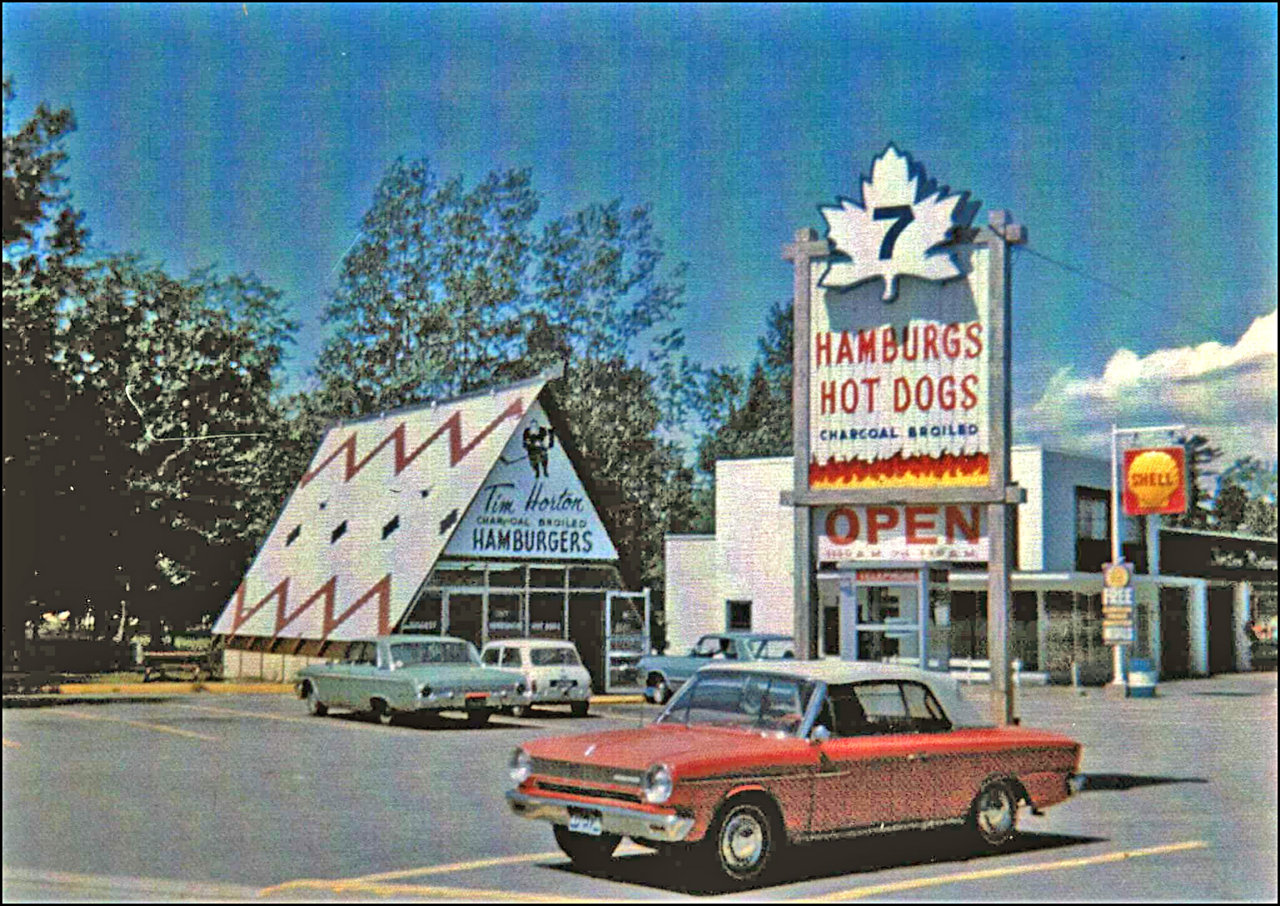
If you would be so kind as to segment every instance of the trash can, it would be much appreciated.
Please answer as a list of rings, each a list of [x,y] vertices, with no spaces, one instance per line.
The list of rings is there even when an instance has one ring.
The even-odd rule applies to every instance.
[[[1152,661],[1148,659],[1134,659],[1130,661],[1126,689],[1126,697],[1150,698],[1155,697],[1157,685],[1157,674],[1153,667]]]

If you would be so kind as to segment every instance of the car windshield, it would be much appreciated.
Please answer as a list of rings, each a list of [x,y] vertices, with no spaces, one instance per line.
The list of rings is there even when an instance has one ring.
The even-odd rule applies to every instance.
[[[396,667],[401,667],[419,664],[478,664],[479,660],[471,645],[465,641],[449,640],[392,643],[391,648],[392,660]]]
[[[795,657],[795,646],[793,640],[789,638],[775,638],[771,639],[752,640],[747,643],[752,659],[759,660],[775,660]]]
[[[699,673],[685,686],[657,722],[728,727],[793,734],[798,730],[814,689],[814,684],[797,678],[754,673],[705,671]]]
[[[575,650],[567,647],[549,647],[543,648],[535,647],[530,650],[530,658],[533,666],[555,666],[559,665],[578,666],[580,662]]]

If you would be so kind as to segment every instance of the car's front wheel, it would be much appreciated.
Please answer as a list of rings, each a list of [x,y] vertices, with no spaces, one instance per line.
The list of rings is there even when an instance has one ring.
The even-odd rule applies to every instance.
[[[759,801],[749,800],[726,805],[708,832],[708,841],[713,848],[713,857],[723,877],[735,884],[750,882],[765,874],[780,847],[782,831],[768,809]]]
[[[596,836],[574,832],[562,825],[554,825],[555,840],[560,848],[572,861],[578,867],[590,870],[596,870],[607,866],[621,839],[619,835],[603,834]]]
[[[1018,796],[1006,781],[994,781],[984,786],[972,803],[968,820],[970,828],[987,847],[995,849],[1003,847],[1017,835]]]
[[[530,706],[526,705],[515,705],[510,709],[512,717],[523,718],[528,716],[530,712]]]

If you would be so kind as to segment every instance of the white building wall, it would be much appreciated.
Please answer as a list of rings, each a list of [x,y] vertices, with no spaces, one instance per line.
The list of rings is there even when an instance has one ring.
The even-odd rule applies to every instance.
[[[752,632],[793,633],[793,547],[794,529],[792,508],[781,505],[779,492],[790,487],[792,480],[792,462],[789,457],[718,461],[716,468],[716,488],[717,538],[719,542],[717,621],[716,632],[726,629],[726,601],[731,600],[752,600]]]
[[[1074,570],[1076,549],[1076,515],[1075,490],[1077,486],[1106,490],[1110,489],[1109,462],[1044,449],[1041,474],[1045,477],[1043,481],[1042,512],[1043,561],[1037,569],[1053,572]],[[1019,522],[1019,532],[1023,532],[1023,524]],[[1020,481],[1015,473],[1013,480]]]
[[[1011,447],[1010,470],[1011,481],[1024,489],[1026,493],[1026,502],[1017,507],[1017,527],[1018,558],[1015,568],[1021,571],[1040,571],[1045,569],[1045,542],[1046,532],[1044,499],[1045,487],[1043,460],[1043,451],[1041,447],[1020,445]]]
[[[723,628],[723,609],[715,606],[720,597],[717,585],[717,564],[719,549],[714,535],[668,535],[665,540],[665,586],[664,607],[667,623],[668,654],[685,654],[702,634],[718,631]]]

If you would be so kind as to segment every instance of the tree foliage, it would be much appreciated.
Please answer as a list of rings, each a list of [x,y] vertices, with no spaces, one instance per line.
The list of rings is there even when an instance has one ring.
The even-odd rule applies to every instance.
[[[132,614],[178,624],[221,609],[283,494],[271,474],[274,436],[288,433],[271,401],[274,372],[295,326],[281,314],[279,293],[251,275],[220,278],[207,270],[180,280],[130,254],[85,260],[80,216],[69,208],[57,168],[66,158],[58,143],[73,123],[69,112],[38,108],[32,120],[10,136],[7,103],[14,96],[6,81],[5,194],[21,201],[11,219],[6,203],[4,279],[4,486],[6,631],[42,610],[94,611],[102,631],[122,602]]]
[[[758,341],[758,352],[747,380],[738,369],[725,368],[708,371],[704,379],[700,416],[707,429],[698,448],[698,467],[706,476],[713,476],[716,460],[756,457],[790,456],[793,448],[792,398],[793,313],[790,303],[773,305],[768,312],[765,335]]]

